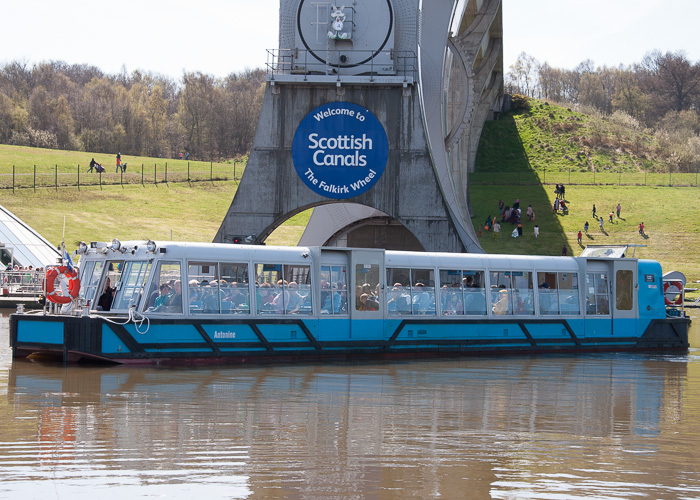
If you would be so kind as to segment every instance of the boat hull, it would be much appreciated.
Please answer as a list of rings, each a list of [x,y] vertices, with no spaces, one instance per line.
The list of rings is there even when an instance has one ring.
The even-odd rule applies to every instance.
[[[690,319],[683,317],[650,320],[646,325],[609,321],[606,329],[588,320],[559,318],[550,320],[541,318],[493,320],[469,319],[426,319],[416,318],[376,321],[355,321],[327,319],[265,319],[255,318],[223,321],[219,319],[183,320],[154,319],[139,327],[115,318],[25,314],[13,314],[10,318],[10,342],[15,358],[35,354],[52,355],[68,363],[88,360],[127,364],[220,364],[348,360],[353,359],[390,359],[480,355],[497,355],[517,353],[643,351],[668,351],[687,350]]]

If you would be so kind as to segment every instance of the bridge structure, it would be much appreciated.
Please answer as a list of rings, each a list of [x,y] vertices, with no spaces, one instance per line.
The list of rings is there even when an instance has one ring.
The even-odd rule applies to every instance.
[[[259,122],[245,173],[214,241],[261,243],[286,219],[309,208],[315,209],[300,244],[459,252],[482,252],[471,221],[468,175],[474,168],[478,143],[485,121],[497,117],[503,101],[502,23],[501,0],[355,0],[344,5],[326,1],[280,0],[279,48],[268,51],[267,82]]]

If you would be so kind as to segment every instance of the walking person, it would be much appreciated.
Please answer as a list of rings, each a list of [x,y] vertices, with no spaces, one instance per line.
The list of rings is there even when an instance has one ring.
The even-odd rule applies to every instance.
[[[500,232],[501,226],[500,228],[500,224],[496,219],[496,221],[493,226],[493,239],[500,238]]]
[[[645,236],[644,228],[644,224],[642,221],[639,225],[639,233],[641,236]]]
[[[119,152],[118,153],[116,157],[116,173],[118,173],[121,169],[121,156]]]
[[[536,239],[538,238],[539,234],[539,226],[536,224],[534,227],[534,235]]]
[[[92,172],[95,167],[97,164],[93,157],[89,165],[89,170],[88,168],[87,172]]]
[[[596,215],[596,207],[594,203],[593,205],[592,212],[592,216],[594,219],[597,218]]]
[[[619,202],[616,207],[616,213],[618,220],[620,217],[621,209],[621,205]]]
[[[579,245],[582,245],[582,234],[581,230],[579,230],[577,236],[577,241]]]
[[[603,219],[601,216],[599,219],[599,225],[601,232],[604,232],[604,224]]]
[[[588,234],[589,224],[587,220],[584,225],[584,231],[587,235]]]
[[[612,225],[614,221],[614,219],[613,221],[614,213],[612,210],[609,214],[609,221]]]

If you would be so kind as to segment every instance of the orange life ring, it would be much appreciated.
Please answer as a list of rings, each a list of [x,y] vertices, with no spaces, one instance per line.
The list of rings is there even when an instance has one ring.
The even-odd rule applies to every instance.
[[[80,281],[77,270],[71,271],[68,267],[63,266],[49,268],[46,274],[46,295],[47,299],[54,303],[67,304],[77,297],[80,289]],[[56,279],[61,276],[64,276],[69,279],[68,288],[68,296],[65,296],[59,293],[55,288]]]
[[[673,305],[677,306],[682,304],[683,298],[683,291],[684,285],[679,281],[665,281],[664,284],[664,297],[666,305]],[[670,295],[673,299],[668,299]]]

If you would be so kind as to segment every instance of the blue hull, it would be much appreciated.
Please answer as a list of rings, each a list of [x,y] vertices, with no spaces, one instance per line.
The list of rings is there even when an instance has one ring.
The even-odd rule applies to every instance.
[[[356,358],[376,358],[380,359],[513,353],[620,351],[658,351],[687,349],[690,319],[683,317],[652,320],[645,325],[639,325],[637,320],[614,320],[596,324],[595,320],[565,319],[444,320],[412,318],[391,320],[301,319],[187,320],[152,320],[146,332],[140,333],[133,324],[119,325],[94,317],[12,314],[10,320],[10,342],[15,357],[22,357],[35,353],[56,355],[65,361],[96,360],[126,364],[287,362],[337,360]]]

